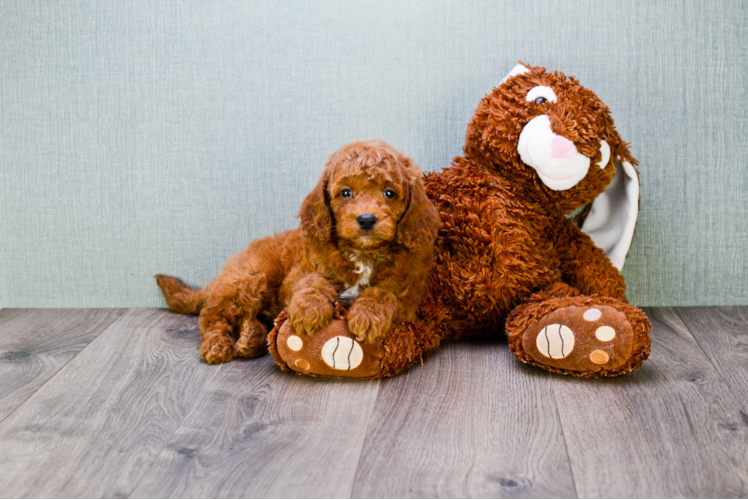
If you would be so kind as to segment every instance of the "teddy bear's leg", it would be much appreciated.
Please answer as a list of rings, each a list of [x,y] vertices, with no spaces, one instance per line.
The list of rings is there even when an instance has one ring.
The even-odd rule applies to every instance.
[[[283,369],[314,376],[373,379],[396,375],[423,359],[429,351],[438,347],[440,341],[443,315],[424,306],[420,310],[419,318],[428,318],[405,323],[395,323],[382,341],[372,343],[359,341],[349,332],[345,316],[345,308],[338,304],[330,324],[310,335],[294,332],[284,310],[277,319],[275,326],[268,336],[269,348],[279,366]]]
[[[629,373],[639,368],[649,354],[650,348],[649,334],[650,323],[641,310],[618,299],[594,295],[587,296],[565,283],[556,283],[532,296],[524,303],[513,310],[506,322],[506,332],[511,350],[521,361],[541,367],[551,371],[581,377],[608,377]]]

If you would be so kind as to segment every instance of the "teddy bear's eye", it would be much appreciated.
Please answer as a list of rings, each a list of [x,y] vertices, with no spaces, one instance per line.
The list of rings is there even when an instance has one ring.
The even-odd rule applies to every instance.
[[[555,93],[551,87],[545,86],[536,86],[529,91],[526,96],[526,102],[534,102],[540,104],[547,102],[555,103],[557,101],[557,97]]]
[[[346,188],[342,190],[340,194],[343,198],[351,198],[353,193],[352,192],[349,188]]]
[[[383,194],[386,199],[391,199],[395,197],[396,195],[396,193],[391,189],[386,189]]]

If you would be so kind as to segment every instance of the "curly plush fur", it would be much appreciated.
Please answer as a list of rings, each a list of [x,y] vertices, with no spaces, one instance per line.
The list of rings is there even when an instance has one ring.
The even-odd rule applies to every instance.
[[[508,335],[513,352],[522,360],[555,371],[582,376],[607,376],[630,372],[639,367],[649,352],[649,323],[643,313],[626,302],[624,279],[600,248],[567,217],[572,211],[588,204],[604,190],[615,174],[615,168],[591,168],[585,177],[572,189],[555,191],[544,185],[535,171],[523,163],[517,152],[520,133],[531,118],[543,114],[549,117],[552,132],[571,140],[579,152],[590,158],[593,164],[601,160],[600,140],[606,140],[611,149],[610,162],[624,160],[637,164],[615,129],[609,110],[594,93],[559,72],[547,73],[544,68],[534,67],[502,84],[481,101],[468,127],[464,156],[455,159],[451,167],[425,176],[427,192],[439,210],[443,223],[436,245],[436,265],[429,277],[425,304],[451,319],[445,324],[437,324],[422,314],[418,323],[393,327],[393,335],[398,336],[401,329],[407,329],[429,339],[420,345],[432,350],[442,341],[464,337]],[[566,305],[597,303],[586,296],[606,297],[605,304],[615,303],[625,312],[635,331],[634,353],[628,363],[619,370],[584,372],[554,369],[535,362],[521,352],[520,337],[539,310],[546,313]],[[549,86],[561,97],[557,103],[526,101],[527,91],[538,86]],[[416,362],[424,354],[417,349],[407,362]],[[380,375],[394,374],[398,371],[384,366]]]
[[[200,353],[208,363],[221,363],[237,358],[259,356],[267,350],[267,325],[285,308],[296,333],[310,333],[327,326],[333,316],[333,304],[344,290],[354,301],[347,315],[349,329],[359,340],[373,342],[381,339],[389,330],[393,322],[413,321],[422,297],[427,273],[433,264],[433,245],[440,223],[438,213],[426,196],[420,172],[411,160],[387,144],[379,141],[360,141],[346,145],[331,156],[318,184],[303,202],[300,212],[301,223],[299,228],[252,242],[245,251],[232,257],[216,279],[201,290],[193,290],[172,277],[157,274],[157,281],[170,307],[181,314],[199,314],[202,342]],[[361,215],[368,215],[368,225],[360,222]]]

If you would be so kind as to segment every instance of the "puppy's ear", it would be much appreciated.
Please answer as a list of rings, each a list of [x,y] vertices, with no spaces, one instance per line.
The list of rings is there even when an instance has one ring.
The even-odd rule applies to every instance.
[[[335,237],[333,226],[334,224],[332,211],[330,207],[328,190],[329,178],[329,172],[326,168],[318,183],[302,204],[299,214],[301,221],[300,225],[305,236],[310,239],[322,244],[333,242]]]
[[[409,184],[409,201],[408,206],[398,225],[396,241],[412,251],[434,243],[441,224],[439,213],[426,194],[424,184],[419,174]]]

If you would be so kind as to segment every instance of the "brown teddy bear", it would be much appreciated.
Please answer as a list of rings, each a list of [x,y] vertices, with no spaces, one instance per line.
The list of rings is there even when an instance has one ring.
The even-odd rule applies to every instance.
[[[520,63],[479,105],[468,126],[464,155],[453,160],[452,167],[425,176],[426,191],[440,213],[443,223],[436,242],[436,260],[416,322],[394,324],[382,342],[359,342],[347,331],[345,306],[337,307],[332,324],[310,335],[294,332],[282,312],[269,336],[270,349],[280,367],[310,375],[373,378],[395,375],[420,360],[443,341],[467,337],[490,337],[506,334],[511,351],[522,361],[555,372],[582,377],[618,376],[639,368],[650,352],[649,321],[641,310],[627,303],[621,269],[633,237],[638,211],[639,183],[635,160],[615,129],[608,107],[573,77]]]

